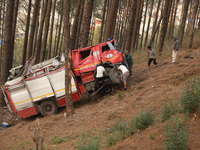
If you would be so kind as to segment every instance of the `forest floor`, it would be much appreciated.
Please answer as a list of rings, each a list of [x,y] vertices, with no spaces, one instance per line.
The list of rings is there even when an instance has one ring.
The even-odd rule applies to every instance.
[[[33,134],[34,127],[37,119],[39,119],[40,125],[40,129],[39,133],[40,137],[44,137],[44,145],[47,150],[71,150],[76,149],[81,133],[101,134],[101,149],[116,150],[160,150],[164,149],[164,131],[163,133],[164,124],[157,120],[153,125],[146,129],[141,130],[121,141],[116,143],[116,145],[109,148],[105,146],[106,137],[108,134],[104,132],[111,127],[116,120],[126,119],[128,122],[143,109],[144,110],[152,107],[155,112],[156,118],[159,118],[161,114],[162,106],[166,101],[174,101],[179,99],[187,79],[200,75],[200,50],[196,49],[189,53],[194,59],[184,59],[184,56],[188,55],[185,49],[180,49],[177,58],[177,64],[171,64],[171,57],[164,58],[158,56],[157,60],[158,64],[157,66],[152,65],[150,70],[147,69],[147,51],[145,54],[133,57],[135,63],[133,64],[134,77],[128,77],[128,90],[124,92],[123,89],[123,85],[116,87],[112,93],[103,97],[97,96],[93,100],[89,99],[79,102],[74,105],[75,109],[75,114],[69,117],[64,117],[65,107],[59,109],[57,114],[44,117],[38,115],[25,119],[19,119],[17,120],[3,112],[1,113],[2,119],[0,119],[0,123],[4,121],[14,125],[6,129],[1,127],[0,128],[0,150],[14,149],[19,150],[29,150],[34,149]],[[200,150],[200,143],[199,138],[200,132],[199,128],[200,122],[200,113],[195,114],[191,114],[188,119],[189,129],[189,134],[187,146],[187,149],[194,150]],[[64,140],[59,144],[53,144],[51,140],[56,135]],[[154,135],[154,139],[150,138],[150,135]]]

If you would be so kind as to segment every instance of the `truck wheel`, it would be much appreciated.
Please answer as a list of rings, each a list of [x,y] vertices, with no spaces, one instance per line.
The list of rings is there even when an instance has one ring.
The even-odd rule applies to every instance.
[[[41,103],[40,108],[40,112],[43,116],[47,116],[48,115],[57,113],[58,109],[58,108],[55,102],[54,102],[50,100],[49,101],[45,101]]]
[[[114,84],[120,84],[121,83],[120,78],[121,80],[121,74],[122,74],[120,70],[117,70],[115,67],[111,69],[109,73],[109,76],[111,80]]]
[[[107,85],[102,89],[101,88],[100,93],[103,97],[104,96],[112,92],[113,90],[113,86],[111,85]]]

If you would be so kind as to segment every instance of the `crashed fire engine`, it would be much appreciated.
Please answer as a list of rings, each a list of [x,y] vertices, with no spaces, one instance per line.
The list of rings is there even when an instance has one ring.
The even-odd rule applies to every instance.
[[[59,106],[60,107],[65,106],[66,102],[65,97],[65,68],[64,55],[60,56],[32,66],[34,60],[28,61],[25,67],[21,66],[14,68],[10,70],[11,75],[8,80],[5,84],[1,86],[4,96],[5,101],[11,113],[15,113],[21,118],[29,117],[40,113],[44,116],[46,116],[57,112]],[[112,92],[114,85],[120,83],[121,72],[116,69],[116,65],[121,62],[127,65],[127,64],[122,54],[118,49],[118,46],[116,40],[111,41],[102,43],[92,46],[85,48],[72,51],[72,62],[73,66],[71,70],[71,86],[73,102],[79,100],[86,95],[94,95],[93,88],[95,83],[95,79],[96,67],[102,62],[105,68],[106,72],[106,81],[104,85],[100,83],[97,91],[104,95],[108,93]]]

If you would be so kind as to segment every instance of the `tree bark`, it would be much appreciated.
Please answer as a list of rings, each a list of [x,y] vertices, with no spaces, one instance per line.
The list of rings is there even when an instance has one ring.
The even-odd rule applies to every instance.
[[[145,39],[144,46],[145,48],[147,43],[148,38],[149,28],[151,20],[152,12],[153,8],[154,0],[152,0],[152,2],[149,14],[149,18],[147,28]]]
[[[80,18],[78,24],[77,32],[75,45],[75,49],[78,49],[79,45],[79,41],[81,41],[79,39],[81,27],[82,20],[83,12],[83,7],[85,6],[81,5],[81,8],[79,18]]]
[[[13,55],[13,50],[11,46],[12,42],[12,32],[13,16],[13,12],[15,1],[9,0],[8,2],[7,0],[6,12],[5,23],[4,36],[4,44],[2,53],[1,68],[1,72],[0,85],[3,85],[7,80],[8,75],[9,77],[9,71],[12,67]],[[1,106],[4,102],[3,98],[3,94],[1,90],[0,91],[0,104]]]
[[[58,50],[60,42],[61,31],[63,22],[63,14],[62,12],[61,15],[59,27],[58,32],[57,42],[56,45],[57,43],[56,47],[56,51],[55,55],[58,55]],[[63,10],[61,11],[63,12]]]
[[[90,28],[91,19],[92,13],[93,4],[94,0],[85,0],[83,11],[83,15],[81,28],[80,33],[80,46],[81,48],[86,47],[87,47],[89,34]]]
[[[32,0],[29,0],[28,12],[27,16],[26,25],[25,33],[24,42],[23,50],[22,63],[23,67],[24,66],[26,62],[26,54],[27,50],[28,38],[29,32],[30,18],[31,8]]]
[[[44,33],[43,38],[42,45],[41,49],[40,62],[44,61],[45,57],[46,46],[47,44],[48,32],[49,28],[50,16],[51,12],[52,0],[48,0],[48,4],[47,9],[45,20]]]
[[[76,10],[74,18],[73,26],[72,26],[71,41],[71,45],[72,51],[75,47],[76,37],[77,33],[78,21],[80,18],[78,18],[80,13],[81,1],[82,0],[78,0],[78,1],[76,5]]]
[[[167,34],[167,40],[171,39],[169,38],[172,37],[171,32],[172,28],[172,24],[174,11],[175,0],[173,0],[171,13],[170,18],[169,26]]]
[[[144,18],[143,26],[141,39],[140,44],[140,49],[142,49],[142,44],[143,46],[142,42],[143,43],[144,29],[145,29],[146,17],[148,6],[148,0],[146,0],[146,7],[145,11]]]
[[[169,0],[165,1],[164,11],[163,13],[163,17],[161,31],[159,42],[158,46],[158,50],[160,53],[161,55],[161,51],[162,52],[165,39],[166,34],[167,32],[169,17],[169,12],[171,8],[172,0]]]
[[[48,55],[47,59],[50,59],[51,57],[52,43],[52,39],[54,26],[54,22],[55,12],[56,4],[57,0],[54,0],[53,5],[52,11],[53,9],[52,13],[51,24],[50,31],[49,40],[48,51]]]
[[[179,0],[176,0],[176,4],[174,14],[172,26],[171,33],[171,35],[173,35],[174,27],[176,19],[176,15],[178,6]]]
[[[194,0],[194,5],[192,14],[192,18],[189,33],[189,38],[188,49],[191,49],[193,44],[194,29],[195,21],[196,16],[199,3],[199,0]]]
[[[19,4],[19,0],[15,0],[15,2],[13,16],[12,31],[12,39],[11,48],[14,52],[15,37],[16,28],[17,18]],[[13,58],[11,55],[10,57],[13,59]],[[13,60],[12,61],[13,63]]]
[[[107,0],[104,0],[104,5],[102,17],[101,27],[99,35],[99,43],[101,43],[103,30],[105,17],[106,8]]]
[[[118,8],[119,0],[113,0],[112,5],[110,5],[109,13],[107,17],[106,29],[105,32],[104,41],[106,41],[106,39],[111,38],[113,38],[113,34],[114,24],[116,21],[117,10]]]
[[[130,17],[129,18],[128,28],[127,31],[128,29],[127,36],[127,37],[125,49],[126,50],[130,51],[131,47],[131,42],[132,42],[131,38],[132,40],[133,30],[135,19],[135,14],[137,9],[136,5],[137,7],[137,0],[132,0],[131,9]]]
[[[184,33],[186,19],[188,11],[188,8],[190,0],[184,0],[183,6],[182,9],[182,15],[181,22],[179,26],[178,33],[179,45],[181,46],[182,45],[182,41]]]
[[[70,16],[69,18],[70,10],[70,0],[64,0],[64,31],[65,55],[65,88],[66,102],[66,106],[67,116],[69,116],[75,113],[75,111],[73,105],[72,97],[71,86],[71,52],[70,41],[71,43],[70,34]]]
[[[30,33],[28,46],[27,59],[28,60],[32,55],[33,41],[35,32],[36,20],[38,15],[38,11],[40,0],[35,0],[35,2],[33,14],[32,20]]]
[[[34,55],[35,59],[35,63],[38,63],[40,59],[41,46],[43,33],[44,23],[47,12],[47,10],[48,0],[45,0],[43,3],[42,11],[41,22],[40,20],[39,34],[38,34],[36,47]]]
[[[193,3],[192,4],[193,0],[190,0],[190,8],[188,20],[186,31],[186,36],[188,34],[189,30],[190,22],[192,13],[192,9]]]

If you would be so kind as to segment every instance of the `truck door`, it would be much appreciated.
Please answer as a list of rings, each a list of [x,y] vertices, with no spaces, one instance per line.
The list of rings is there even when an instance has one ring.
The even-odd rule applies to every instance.
[[[84,50],[79,52],[79,67],[80,73],[84,73],[86,72],[93,71],[95,69],[95,65],[93,59],[92,51],[94,47],[91,48],[90,46],[88,49],[84,49]]]

